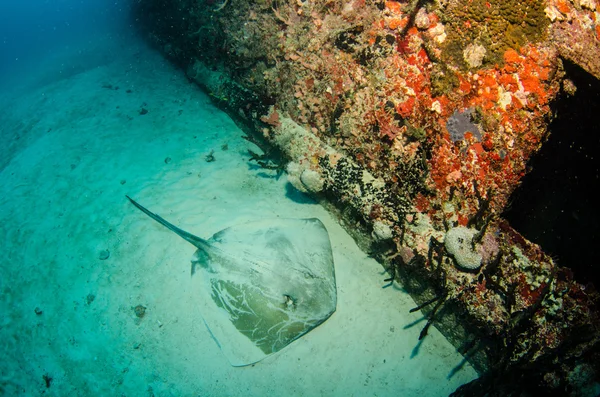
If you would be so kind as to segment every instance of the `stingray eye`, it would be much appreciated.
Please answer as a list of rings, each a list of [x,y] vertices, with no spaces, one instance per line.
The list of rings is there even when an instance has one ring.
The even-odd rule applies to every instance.
[[[291,296],[283,294],[284,300],[284,305],[286,309],[294,309],[295,307],[295,302],[293,298]]]

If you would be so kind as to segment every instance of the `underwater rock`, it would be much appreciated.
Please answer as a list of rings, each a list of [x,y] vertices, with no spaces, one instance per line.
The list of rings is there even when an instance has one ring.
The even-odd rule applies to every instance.
[[[374,221],[373,224],[373,229],[372,236],[377,240],[384,240],[391,239],[393,236],[391,227],[387,224],[384,223],[380,221]]]
[[[102,260],[107,260],[110,256],[110,251],[107,249],[100,251],[99,255],[99,259]]]
[[[146,312],[146,307],[140,304],[134,307],[134,312],[136,316],[136,317],[140,319],[144,317]]]
[[[478,269],[481,265],[483,257],[473,246],[473,239],[478,233],[478,231],[474,229],[459,226],[451,229],[445,234],[444,244],[447,252],[453,256],[457,264],[462,268],[471,270]]]
[[[319,173],[313,170],[307,169],[302,172],[300,176],[300,180],[305,187],[310,191],[314,193],[317,193],[323,190],[324,182]]]
[[[50,388],[53,379],[49,374],[45,374],[44,373],[43,378],[46,388]]]
[[[290,162],[287,167],[288,181],[298,190],[304,193],[312,192],[313,193],[318,193],[322,191],[324,186],[324,181],[320,174],[313,170],[304,168],[299,164],[295,162]]]
[[[205,157],[205,161],[208,162],[214,162],[216,159],[214,155],[214,150],[211,150]]]
[[[299,164],[294,162],[290,162],[287,166],[287,178],[288,182],[298,190],[306,194],[308,191],[301,182],[300,178],[301,172]]]

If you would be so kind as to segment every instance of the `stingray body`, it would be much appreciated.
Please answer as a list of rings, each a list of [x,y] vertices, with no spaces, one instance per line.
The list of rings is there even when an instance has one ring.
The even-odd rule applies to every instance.
[[[225,229],[204,240],[175,226],[127,196],[135,206],[150,217],[195,246],[197,250],[192,259],[192,276],[201,276],[203,285],[199,292],[201,313],[210,332],[232,365],[239,366],[252,364],[279,350],[325,321],[335,311],[337,298],[332,251],[328,234],[323,224],[317,219],[274,219],[248,223]]]

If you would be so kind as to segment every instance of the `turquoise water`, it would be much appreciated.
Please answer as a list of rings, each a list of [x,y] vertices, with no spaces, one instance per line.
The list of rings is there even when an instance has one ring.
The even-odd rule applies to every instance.
[[[444,396],[477,375],[455,350],[434,328],[421,344],[417,340],[424,321],[421,313],[407,313],[415,304],[400,286],[383,289],[383,268],[359,249],[337,221],[312,199],[293,190],[284,177],[249,164],[247,149],[259,150],[242,138],[243,132],[179,71],[135,35],[124,4],[58,3],[51,6],[28,1],[20,11],[1,5],[4,42],[0,72],[0,223],[1,227],[0,330],[0,395],[38,395],[215,396]],[[271,218],[319,218],[330,234],[337,282],[337,311],[324,323],[290,345],[253,366],[232,368],[205,326],[197,301],[199,285],[190,276],[190,260],[195,248],[149,220],[127,201],[126,193],[179,226],[203,238],[232,225]]]

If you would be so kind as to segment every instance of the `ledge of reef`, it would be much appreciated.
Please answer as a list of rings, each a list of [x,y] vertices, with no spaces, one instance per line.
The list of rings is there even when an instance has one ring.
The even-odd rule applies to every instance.
[[[430,318],[422,333],[423,338],[431,324],[439,328],[482,373],[482,377],[456,390],[455,395],[505,395],[526,389],[574,396],[576,374],[587,373],[591,383],[600,369],[599,296],[592,287],[576,282],[570,269],[559,266],[536,245],[526,240],[499,216],[525,173],[527,162],[547,138],[551,102],[562,89],[569,90],[562,65],[565,58],[600,78],[600,7],[595,0],[461,1],[278,0],[172,1],[146,0],[137,4],[136,14],[149,40],[249,130],[249,138],[265,151],[252,157],[264,167],[277,168],[277,157],[285,159],[288,179],[297,188],[314,195],[339,216],[363,248],[379,258],[391,275],[406,287]]]

